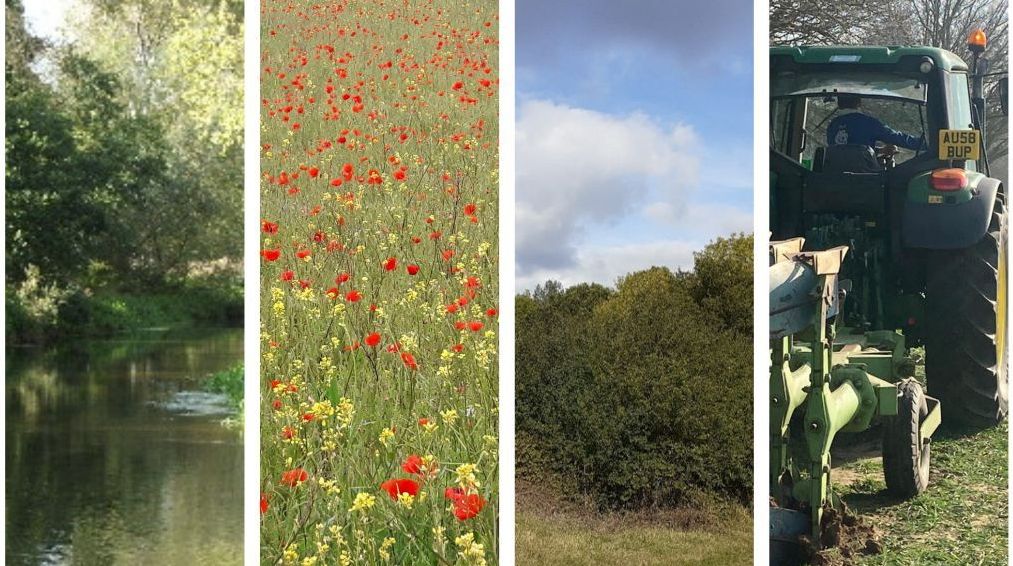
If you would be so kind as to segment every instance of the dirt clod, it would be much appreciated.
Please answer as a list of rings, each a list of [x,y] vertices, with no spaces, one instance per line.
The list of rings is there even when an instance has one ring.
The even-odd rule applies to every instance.
[[[875,528],[864,523],[861,518],[850,511],[842,502],[839,510],[828,506],[824,508],[822,527],[822,549],[818,549],[808,537],[803,537],[803,543],[808,559],[808,563],[814,566],[850,566],[858,556],[880,554],[883,549],[878,533]]]

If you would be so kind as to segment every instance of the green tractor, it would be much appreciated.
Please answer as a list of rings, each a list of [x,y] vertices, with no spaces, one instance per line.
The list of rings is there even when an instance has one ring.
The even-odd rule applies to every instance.
[[[1007,195],[1001,180],[991,177],[985,142],[986,91],[998,93],[1005,113],[1008,81],[1000,78],[990,89],[984,34],[976,31],[969,40],[970,66],[954,53],[930,47],[777,47],[770,50],[771,406],[771,541],[802,531],[819,548],[823,510],[838,505],[830,483],[830,445],[838,432],[858,432],[883,421],[883,457],[888,489],[899,496],[912,497],[927,485],[930,437],[944,413],[946,423],[978,427],[996,426],[1007,414]],[[914,367],[908,348],[924,345],[927,393],[913,377]]]

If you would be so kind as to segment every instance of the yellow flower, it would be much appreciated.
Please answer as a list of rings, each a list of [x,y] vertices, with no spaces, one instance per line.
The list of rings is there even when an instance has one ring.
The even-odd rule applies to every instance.
[[[398,501],[401,505],[407,509],[411,509],[413,504],[415,500],[415,497],[409,493],[402,492],[398,494]]]
[[[367,511],[375,505],[376,500],[375,496],[364,492],[360,492],[356,496],[353,502],[350,512],[361,511]]]
[[[459,536],[454,540],[458,548],[458,564],[473,566],[485,566],[487,564],[484,553],[484,545],[480,544],[475,541],[474,533],[469,533]]]
[[[440,412],[440,414],[444,422],[449,425],[453,425],[457,421],[458,417],[457,411],[453,409],[450,409]]]
[[[477,480],[475,473],[479,471],[476,464],[466,463],[457,467],[455,471],[458,484],[467,491],[480,487],[480,484]]]

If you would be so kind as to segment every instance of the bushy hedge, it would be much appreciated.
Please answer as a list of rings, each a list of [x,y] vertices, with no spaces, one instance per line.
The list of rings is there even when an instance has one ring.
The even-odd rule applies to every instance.
[[[553,282],[517,299],[517,445],[519,474],[543,480],[548,473],[556,482],[595,499],[605,508],[635,508],[692,504],[699,495],[714,494],[749,502],[752,494],[752,237],[739,236],[715,242],[696,256],[696,271],[676,274],[664,268],[653,268],[624,277],[613,291],[598,285],[579,285],[565,290]]]

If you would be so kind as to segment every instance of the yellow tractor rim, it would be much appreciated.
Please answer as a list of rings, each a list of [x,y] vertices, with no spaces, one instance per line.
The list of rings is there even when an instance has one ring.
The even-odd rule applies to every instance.
[[[998,281],[996,309],[996,334],[995,338],[997,374],[1001,376],[1005,374],[1006,355],[1007,293],[1007,253],[1008,241],[1000,235],[1002,243],[999,252],[997,277]]]

